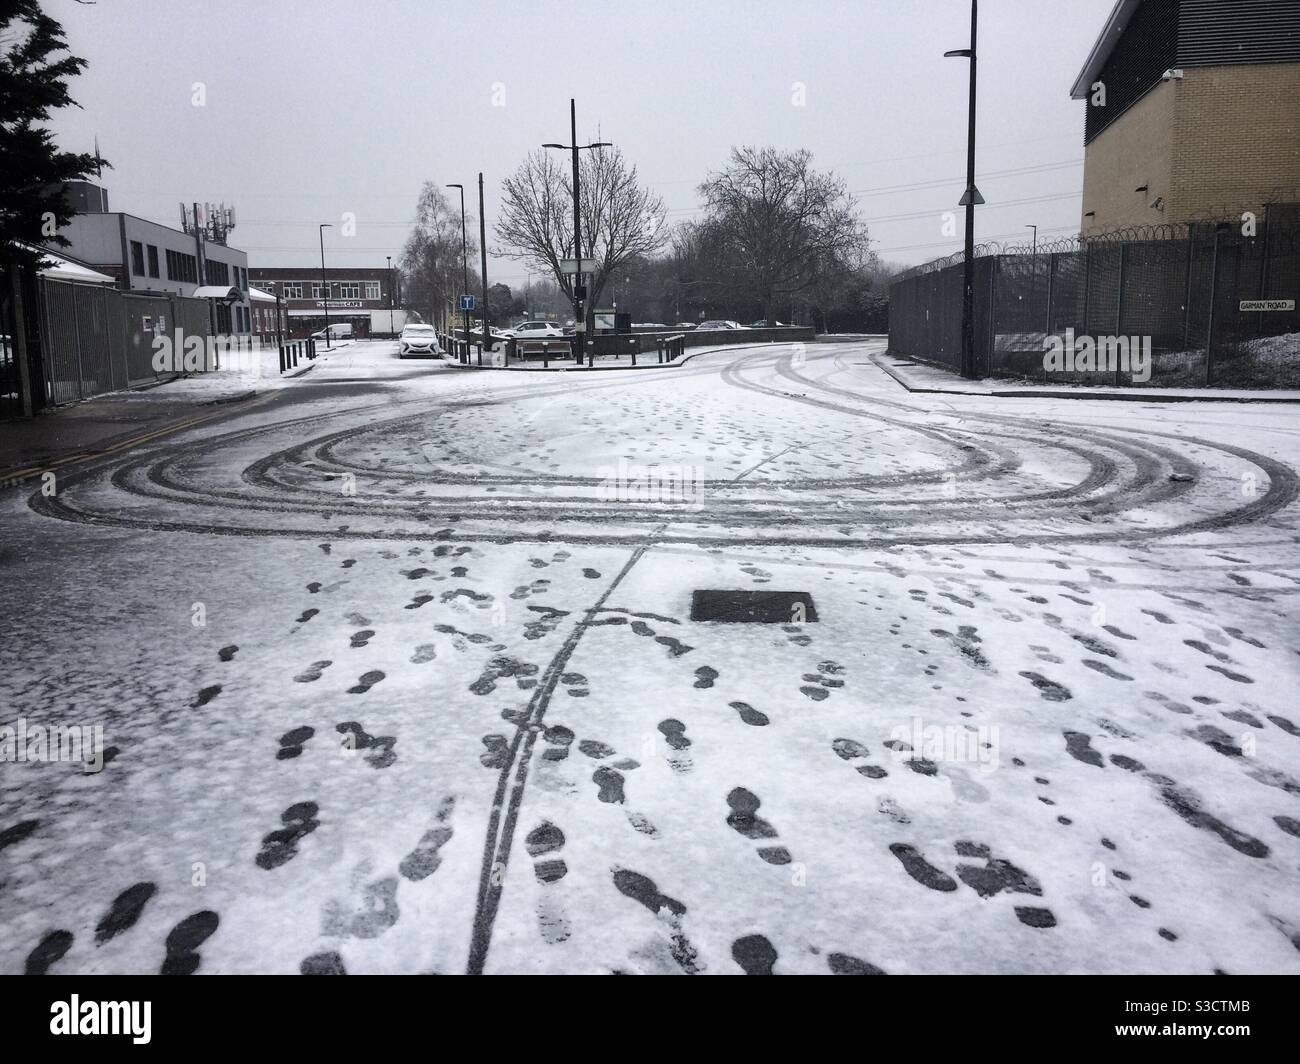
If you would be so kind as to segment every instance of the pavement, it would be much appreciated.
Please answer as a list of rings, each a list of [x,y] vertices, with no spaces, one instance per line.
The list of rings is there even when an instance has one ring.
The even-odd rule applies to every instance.
[[[48,470],[60,468],[92,457],[125,451],[166,434],[209,421],[225,413],[220,407],[248,402],[308,373],[315,364],[308,361],[281,375],[275,350],[251,352],[259,364],[238,369],[177,377],[55,408],[32,418],[0,419],[0,483],[18,483]],[[234,357],[246,359],[249,353],[239,353]]]
[[[33,484],[0,492],[0,646],[0,973],[605,973],[1300,972],[1300,712],[1300,505],[1294,413],[1281,405],[1084,403],[1058,398],[909,393],[874,363],[882,342],[707,352],[676,368],[571,378],[458,372],[435,362],[399,362],[393,344],[353,344],[290,386],[129,450],[83,460],[48,493]],[[786,613],[764,623],[698,616],[711,590]]]
[[[1149,402],[1190,402],[1300,403],[1300,390],[1227,389],[1150,387],[1128,388],[1101,387],[1089,385],[1040,385],[1002,382],[995,378],[967,381],[951,371],[883,351],[871,356],[877,365],[910,392],[925,394],[973,395],[1006,398],[1031,397]]]

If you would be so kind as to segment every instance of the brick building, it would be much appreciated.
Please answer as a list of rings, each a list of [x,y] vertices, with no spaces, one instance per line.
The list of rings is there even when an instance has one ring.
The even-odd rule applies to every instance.
[[[326,269],[323,282],[320,267],[309,267],[254,268],[250,271],[252,285],[278,298],[286,310],[291,338],[302,338],[325,327],[326,299],[330,324],[351,323],[354,337],[365,337],[371,334],[372,312],[390,310],[390,272],[386,267],[371,268],[341,267]],[[381,314],[378,325],[373,331],[379,335],[389,335]],[[391,307],[399,307],[398,293],[394,292]]]
[[[1118,0],[1070,93],[1086,103],[1085,166],[1081,231],[1086,235],[1132,226],[1166,224],[1251,211],[1263,218],[1269,205],[1300,202],[1300,0]]]

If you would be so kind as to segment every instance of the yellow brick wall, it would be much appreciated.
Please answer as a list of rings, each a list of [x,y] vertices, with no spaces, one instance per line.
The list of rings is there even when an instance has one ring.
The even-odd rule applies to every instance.
[[[1255,210],[1262,207],[1268,192],[1279,186],[1300,191],[1300,64],[1261,64],[1224,67],[1189,68],[1178,86],[1173,155],[1173,195],[1169,198],[1172,219],[1180,221],[1214,212],[1222,206]]]
[[[1162,196],[1167,207],[1170,199],[1175,121],[1175,82],[1161,82],[1101,133],[1086,149],[1081,227],[1083,232],[1108,232],[1125,226],[1158,224],[1168,220],[1166,214],[1149,206]],[[1150,185],[1147,192],[1139,193],[1134,190],[1143,185]],[[1087,218],[1088,211],[1096,211],[1096,217]]]
[[[1300,64],[1254,64],[1223,67],[1185,68],[1183,79],[1161,82],[1092,141],[1086,151],[1081,229],[1086,235],[1133,225],[1175,223],[1221,213],[1223,208],[1259,210],[1274,188],[1293,189],[1292,202],[1300,195]],[[1145,194],[1133,191],[1143,184],[1151,186]],[[1162,210],[1150,207],[1162,197]]]

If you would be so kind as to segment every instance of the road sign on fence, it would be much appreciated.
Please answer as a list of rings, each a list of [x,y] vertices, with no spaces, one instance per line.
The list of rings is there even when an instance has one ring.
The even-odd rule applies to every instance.
[[[1239,312],[1261,312],[1270,311],[1291,312],[1296,309],[1296,302],[1292,299],[1273,299],[1269,300],[1244,300],[1239,302]]]
[[[476,301],[474,295],[461,295],[459,301],[459,309],[466,311],[471,311],[475,309]]]

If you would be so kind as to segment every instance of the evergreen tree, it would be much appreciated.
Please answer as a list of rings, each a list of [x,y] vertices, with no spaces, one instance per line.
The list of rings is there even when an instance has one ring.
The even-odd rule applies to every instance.
[[[27,245],[68,243],[55,232],[75,215],[59,187],[63,182],[84,177],[104,164],[93,155],[59,151],[50,132],[41,126],[55,109],[77,105],[70,95],[67,82],[85,67],[85,61],[68,53],[62,26],[42,11],[38,0],[0,0],[0,161],[0,263],[37,267],[42,256]]]

